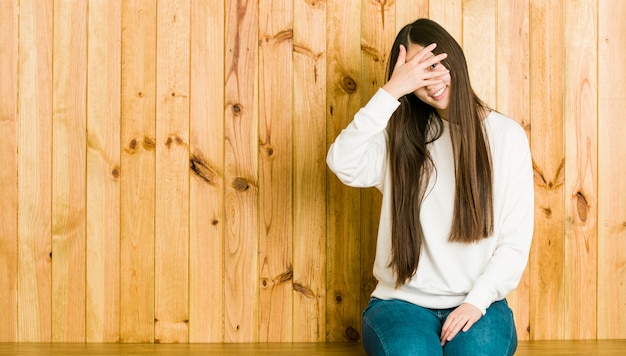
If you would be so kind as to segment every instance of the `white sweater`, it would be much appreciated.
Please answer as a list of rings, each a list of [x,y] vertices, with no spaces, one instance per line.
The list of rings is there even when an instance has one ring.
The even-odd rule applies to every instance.
[[[374,275],[378,281],[372,296],[382,299],[400,299],[428,308],[441,309],[455,307],[465,302],[474,305],[484,314],[492,302],[502,299],[517,286],[527,263],[532,236],[534,208],[533,173],[529,145],[524,131],[516,121],[492,111],[484,121],[492,156],[493,176],[494,232],[492,236],[471,244],[449,242],[455,193],[454,162],[448,124],[445,120],[443,136],[427,146],[435,166],[423,203],[420,216],[425,237],[416,274],[407,283],[396,289],[394,272],[389,267],[391,255],[391,218],[392,202],[390,170],[388,166],[386,126],[391,116],[401,103],[380,88],[366,106],[355,115],[354,119],[338,136],[330,148],[327,157],[328,166],[344,184],[354,187],[377,187],[383,194],[374,268]]]

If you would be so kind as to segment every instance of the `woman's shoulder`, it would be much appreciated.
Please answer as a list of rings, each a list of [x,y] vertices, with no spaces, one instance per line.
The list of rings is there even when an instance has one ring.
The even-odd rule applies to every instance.
[[[501,139],[508,140],[514,137],[522,138],[526,139],[526,135],[524,129],[519,122],[499,112],[492,110],[487,116],[485,120],[485,124],[490,136],[490,140],[495,139],[499,140]]]

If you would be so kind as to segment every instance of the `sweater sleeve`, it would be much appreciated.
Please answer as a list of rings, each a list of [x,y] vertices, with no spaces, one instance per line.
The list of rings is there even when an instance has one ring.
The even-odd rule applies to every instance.
[[[387,152],[385,129],[390,117],[400,104],[397,100],[381,88],[375,94],[367,104],[356,113],[352,122],[345,128],[341,132],[330,147],[327,156],[327,163],[331,171],[336,174],[340,181],[349,186],[362,188],[375,186],[381,189]]]
[[[534,189],[532,163],[528,141],[524,132],[520,127],[516,127],[512,134],[503,136],[498,147],[502,152],[494,156],[494,179],[500,179],[497,194],[501,194],[494,209],[502,209],[494,215],[498,218],[499,226],[495,232],[497,240],[495,250],[484,271],[466,297],[464,302],[478,307],[484,315],[488,307],[495,301],[502,299],[517,286],[526,266],[532,238],[534,219]]]

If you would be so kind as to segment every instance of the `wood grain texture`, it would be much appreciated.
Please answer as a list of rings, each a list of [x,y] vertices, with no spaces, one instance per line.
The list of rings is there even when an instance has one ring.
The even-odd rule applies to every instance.
[[[284,342],[292,340],[293,322],[292,318],[293,304],[292,282],[293,278],[293,229],[292,222],[293,210],[292,206],[293,196],[292,112],[293,74],[292,46],[293,36],[293,0],[282,0],[259,3],[259,207],[259,273],[260,281],[259,304],[259,342]]]
[[[395,30],[396,34],[407,24],[411,23],[415,21],[420,18],[429,18],[429,0],[395,0]]]
[[[530,57],[530,120],[532,127],[530,131],[531,150],[533,157],[535,189],[535,227],[529,263],[530,282],[530,338],[535,340],[556,339],[562,338],[564,316],[561,307],[563,303],[564,254],[565,220],[564,201],[565,151],[563,115],[564,111],[564,72],[562,68],[564,57],[563,39],[564,33],[564,17],[560,1],[532,0],[530,6],[529,16],[531,49]]]
[[[166,0],[157,2],[157,73],[156,96],[156,163],[155,270],[155,342],[174,343],[188,343],[189,311],[188,305],[189,279],[189,131],[190,29],[190,4],[188,0]]]
[[[565,253],[564,268],[567,273],[564,279],[563,313],[565,321],[562,327],[564,339],[592,339],[596,337],[597,275],[597,129],[598,122],[597,111],[597,10],[595,2],[588,0],[579,2],[568,2],[565,6],[565,44],[566,48],[564,61],[565,75],[565,99],[564,106],[565,148]]]
[[[220,2],[193,0],[191,4],[191,36],[190,121],[190,198],[189,303],[189,342],[220,342],[224,340],[224,287],[223,283],[224,209],[224,109],[224,55],[214,55],[216,49],[224,51],[224,4]]]
[[[497,74],[496,109],[515,120],[530,134],[529,88],[529,34],[528,11],[528,0],[499,0],[497,4]],[[527,267],[517,287],[507,298],[509,304],[515,315],[518,338],[522,340],[529,339],[529,294],[530,282]]]
[[[0,11],[3,15],[3,20],[0,24],[0,79],[0,108],[0,155],[4,163],[0,167],[0,319],[4,321],[0,325],[0,342],[17,342],[17,271],[18,233],[17,224],[18,202],[17,179],[18,175],[17,166],[18,155],[17,146],[17,102],[18,86],[17,82],[18,48],[18,1],[2,1],[0,5]]]
[[[224,251],[225,315],[225,342],[251,342],[258,341],[258,311],[259,273],[258,269],[259,227],[258,207],[259,195],[258,172],[258,128],[259,124],[258,109],[258,40],[259,19],[258,3],[254,1],[234,0],[227,3],[226,14],[225,102],[225,247]]]
[[[87,116],[87,204],[86,301],[86,342],[119,342],[120,254],[120,97],[121,59],[121,3],[104,0],[90,0],[88,4],[89,8],[88,19]]]
[[[198,344],[111,344],[105,343],[65,344],[1,343],[0,348],[0,353],[7,354],[38,354],[57,355],[80,354],[133,355],[166,354],[204,354],[235,355],[260,355],[264,354],[275,355],[366,355],[361,343],[220,343]],[[562,341],[520,341],[515,356],[544,355],[556,356],[575,355],[602,355],[611,356],[624,355],[626,351],[626,340],[600,340],[596,341],[582,340],[566,340]]]
[[[320,28],[326,28],[326,2],[322,1],[314,2],[299,0],[294,2],[293,59],[293,193],[293,280],[294,302],[293,315],[293,342],[322,342],[326,340],[326,211],[327,204],[326,189],[326,147],[324,138],[326,134],[326,31],[317,31]],[[309,36],[316,31],[317,36]]]
[[[615,88],[622,88],[626,78],[626,71],[623,66],[615,65],[615,59],[623,58],[626,52],[626,41],[624,36],[626,25],[622,18],[626,12],[626,3],[602,0],[598,4],[598,163],[598,291],[597,337],[601,339],[626,338],[626,313],[621,312],[626,306],[626,252],[626,203],[625,199],[626,191],[623,181],[623,174],[615,172],[626,172],[626,165],[623,156],[626,146],[622,137],[626,137],[626,124],[621,118],[626,110],[626,92]]]
[[[52,342],[85,342],[86,307],[85,303],[86,293],[85,277],[86,265],[86,149],[86,95],[87,51],[87,3],[79,0],[63,0],[54,2],[53,97],[53,127],[52,207]]]
[[[489,104],[520,122],[530,137],[535,173],[535,232],[528,269],[518,289],[509,296],[521,339],[626,338],[624,270],[624,225],[622,137],[626,134],[623,122],[625,44],[622,38],[624,5],[604,0],[566,1],[506,0],[290,0],[268,1],[234,0],[0,0],[3,21],[0,25],[0,134],[1,177],[0,230],[0,340],[45,343],[53,341],[108,342],[315,342],[360,340],[361,314],[375,283],[371,271],[380,197],[378,191],[347,188],[325,166],[327,147],[383,82],[388,48],[399,29],[420,17],[430,17],[448,29],[463,46],[476,92]]]
[[[464,44],[463,33],[463,0],[429,0],[429,18],[442,26],[462,45]]]
[[[360,260],[361,253],[360,224],[360,190],[343,185],[334,174],[330,173],[327,182],[328,202],[329,206],[327,220],[327,341],[360,341],[361,310],[360,301],[361,297],[360,288],[361,267]],[[361,76],[360,42],[361,30],[360,22],[361,2],[357,0],[343,1],[336,0],[327,2],[327,114],[327,144],[330,145],[338,134],[350,121],[361,105],[361,86],[364,85]]]
[[[497,109],[516,120],[529,134],[530,126],[529,118],[530,114],[529,109],[530,91],[529,80],[529,45],[528,0],[499,0],[497,6],[497,72]]]
[[[18,80],[18,230],[18,342],[50,342],[52,333],[51,324],[51,245],[52,133],[52,75],[53,7],[51,2],[39,3],[35,0],[29,1],[20,1]]]
[[[496,39],[498,31],[498,4],[496,0],[467,0],[463,2],[463,39],[464,37],[463,50],[466,58],[472,86],[477,95],[486,103],[492,107],[495,107],[497,100],[497,85],[496,85],[498,62],[497,50],[498,48]]]
[[[121,194],[121,220],[120,267],[122,272],[120,278],[121,285],[120,304],[120,338],[122,342],[154,342],[155,219],[155,184],[156,86],[156,3],[150,0],[122,1],[121,96]]]
[[[376,92],[386,81],[386,71],[388,64],[389,53],[396,36],[396,10],[393,4],[384,2],[367,2],[361,6],[361,52],[362,84],[360,96],[361,106],[365,105]],[[371,295],[376,286],[376,280],[372,273],[374,262],[382,196],[376,188],[360,190],[361,218],[359,237],[361,242],[361,287],[360,306],[362,310],[367,306]]]

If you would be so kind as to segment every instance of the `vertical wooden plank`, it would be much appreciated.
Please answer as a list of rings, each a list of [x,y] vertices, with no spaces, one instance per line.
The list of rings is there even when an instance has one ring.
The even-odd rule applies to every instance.
[[[88,17],[87,130],[87,244],[86,342],[115,342],[119,341],[120,251],[120,111],[120,72],[121,26],[121,2],[104,0],[89,0]]]
[[[490,106],[495,106],[496,102],[496,70],[497,66],[496,58],[497,50],[496,46],[497,12],[497,0],[463,0],[463,14],[462,35],[464,39],[463,48],[469,71],[472,86],[477,95]]]
[[[564,79],[563,75],[564,51],[563,41],[564,30],[562,3],[560,0],[532,0],[529,13],[531,50],[530,55],[530,95],[531,149],[533,156],[535,184],[535,224],[529,264],[530,294],[530,340],[561,339],[563,334],[562,294],[564,271],[564,168],[565,158],[563,137],[564,133]]]
[[[121,269],[120,322],[120,338],[122,342],[154,342],[154,277],[155,155],[155,114],[156,36],[156,3],[151,0],[122,1],[121,101],[121,140],[122,144],[121,159],[121,233],[120,256]]]
[[[529,135],[530,126],[529,117],[529,51],[529,0],[498,0],[497,9],[497,43],[496,47],[497,57],[497,109],[519,122]]]
[[[528,135],[530,130],[529,91],[529,25],[528,21],[529,7],[529,0],[499,0],[497,6],[497,80],[497,96],[496,109],[519,122],[525,129]],[[523,341],[529,339],[529,292],[530,282],[527,268],[517,287],[507,298],[510,306],[515,316],[518,338]]]
[[[85,285],[86,211],[86,82],[87,64],[86,37],[87,3],[79,0],[60,0],[54,2],[53,93],[53,115],[52,220],[52,342],[85,342]]]
[[[190,31],[190,0],[160,0],[157,6],[157,55],[156,150],[155,290],[155,343],[181,343],[188,342],[188,325],[189,321],[188,304],[189,260],[189,123]]]
[[[429,17],[442,26],[462,45],[464,44],[463,40],[463,0],[430,0],[429,7]]]
[[[596,337],[597,275],[597,138],[597,9],[595,0],[588,0],[576,2],[565,2],[565,15],[565,91],[564,115],[565,133],[565,212],[566,216],[565,233],[565,255],[564,268],[567,273],[564,279],[564,339],[592,339]]]
[[[258,340],[258,298],[259,278],[257,257],[258,245],[258,96],[258,5],[257,1],[229,0],[227,4],[226,19],[225,100],[225,247],[224,255],[225,261],[224,279],[225,283],[225,342],[252,342]]]
[[[18,342],[51,342],[51,252],[52,126],[52,66],[53,10],[52,2],[40,2],[36,0],[21,0],[19,6],[19,53],[18,76],[18,222]]]
[[[385,76],[388,63],[388,56],[396,35],[395,7],[391,3],[383,2],[364,2],[361,9],[361,50],[362,86],[360,95],[361,107],[365,105],[376,92],[387,81]],[[367,305],[372,292],[376,286],[376,280],[373,275],[373,270],[382,196],[376,188],[360,190],[361,219],[360,230],[361,252],[361,285],[359,289],[361,293],[359,305],[362,311]]]
[[[360,337],[361,314],[360,297],[360,268],[361,247],[360,240],[360,190],[345,186],[330,172],[327,184],[328,199],[327,268],[327,341],[358,341]],[[327,132],[327,149],[339,133],[351,120],[361,105],[360,95],[362,90],[360,48],[360,28],[361,0],[334,0],[327,2]]]
[[[326,336],[326,145],[320,143],[320,138],[325,138],[326,131],[326,32],[318,30],[326,28],[326,2],[322,1],[313,2],[304,0],[294,0],[293,69],[294,73],[293,88],[293,187],[294,191],[293,222],[293,287],[294,293],[293,322],[293,342],[325,342]]]
[[[292,322],[293,300],[292,290],[293,268],[292,256],[293,240],[292,218],[293,214],[292,153],[292,99],[293,77],[292,45],[293,33],[293,0],[259,1],[259,179],[259,269],[261,284],[259,296],[259,342],[292,342]]]
[[[395,20],[396,18],[395,30],[396,34],[407,24],[411,23],[415,21],[420,18],[429,18],[429,0],[395,0]]]
[[[623,17],[626,13],[626,3],[600,0],[598,4],[598,56],[598,91],[599,95],[598,110],[598,213],[599,220],[598,229],[598,294],[597,337],[603,339],[626,339],[626,268],[626,199],[626,191],[623,178],[626,171],[626,162],[623,158],[623,154],[626,150],[626,144],[623,139],[626,135],[626,123],[623,119],[623,114],[626,110],[626,92],[624,85],[626,81],[626,68],[616,63],[623,63],[626,59],[626,39],[623,35],[626,31],[626,24]]]
[[[222,342],[224,338],[223,316],[224,311],[223,258],[224,234],[224,184],[223,180],[224,162],[224,88],[223,84],[224,68],[224,2],[192,0],[191,7],[191,36],[190,121],[190,165],[192,177],[190,179],[190,247],[189,336],[189,342]]]
[[[0,26],[0,79],[0,106],[0,155],[4,163],[0,167],[0,317],[3,321],[0,325],[0,342],[17,342],[17,242],[18,235],[17,226],[18,197],[17,184],[17,91],[18,29],[18,0],[0,1],[0,13],[4,14]]]

